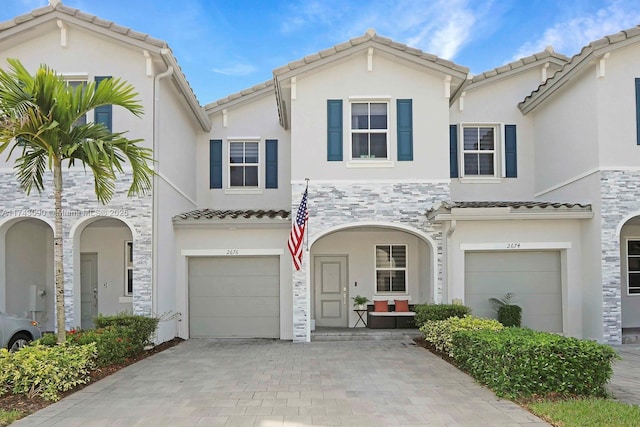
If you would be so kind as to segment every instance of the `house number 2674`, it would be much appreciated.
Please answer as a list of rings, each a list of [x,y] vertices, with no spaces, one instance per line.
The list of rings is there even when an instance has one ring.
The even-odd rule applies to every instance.
[[[519,243],[507,243],[507,249],[516,249],[520,248],[521,244]]]
[[[239,255],[239,250],[237,249],[227,249],[226,254],[227,255],[236,256],[234,255]]]

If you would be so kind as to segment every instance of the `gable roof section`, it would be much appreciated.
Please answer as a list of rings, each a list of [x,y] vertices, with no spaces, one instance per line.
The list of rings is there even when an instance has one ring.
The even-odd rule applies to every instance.
[[[200,105],[194,92],[177,62],[166,42],[109,21],[64,5],[61,2],[36,9],[26,14],[18,16],[11,20],[0,23],[0,41],[8,39],[23,32],[29,31],[43,23],[59,19],[77,26],[106,36],[124,43],[159,55],[167,66],[172,66],[174,71],[172,78],[178,89],[186,101],[198,122],[204,131],[209,131],[211,127],[209,119]]]
[[[490,83],[500,79],[509,77],[513,75],[545,63],[552,63],[561,67],[565,65],[570,59],[566,56],[555,52],[552,47],[547,47],[545,50],[517,60],[485,72],[479,74],[470,79],[466,87],[468,89]]]
[[[209,104],[205,105],[205,110],[208,114],[212,114],[227,108],[250,101],[261,95],[271,93],[274,91],[274,80],[269,80],[251,87],[217,100]]]
[[[273,71],[277,102],[281,125],[286,129],[288,128],[287,100],[288,96],[284,92],[289,83],[290,78],[347,57],[372,47],[410,62],[452,77],[451,88],[451,101],[453,101],[467,78],[469,69],[453,62],[424,52],[420,50],[378,35],[374,30],[370,29],[364,35],[347,41],[277,68]]]
[[[542,103],[567,83],[576,75],[586,68],[594,61],[599,59],[604,55],[609,52],[640,42],[640,26],[636,26],[620,32],[603,37],[590,43],[581,49],[581,52],[573,56],[567,64],[544,83],[542,84],[522,101],[518,105],[523,114],[529,113]]]

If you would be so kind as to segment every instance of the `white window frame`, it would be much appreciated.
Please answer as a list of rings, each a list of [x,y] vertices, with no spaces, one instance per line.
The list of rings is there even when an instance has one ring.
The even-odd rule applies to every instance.
[[[79,83],[87,85],[89,82],[89,77],[88,73],[62,73],[60,75],[67,84],[68,85],[73,82],[75,83]],[[94,119],[93,117],[89,118],[89,113],[85,113],[85,120],[83,124],[89,123],[89,121]],[[93,113],[93,109],[92,111],[91,113]]]
[[[264,159],[263,148],[261,138],[257,137],[234,137],[230,138],[227,138],[226,153],[227,185],[225,189],[225,194],[262,194],[262,189],[263,181],[262,176]],[[253,187],[249,187],[231,186],[231,166],[253,166],[257,166],[257,186]],[[256,164],[252,163],[231,163],[231,145],[235,143],[257,143],[258,147],[258,160]]]
[[[125,241],[124,250],[124,269],[125,267],[124,276],[124,296],[129,297],[133,296],[133,272],[134,268],[133,259],[133,241]],[[129,272],[131,272],[131,291],[129,291]]]
[[[494,123],[470,122],[468,123],[460,123],[458,126],[458,155],[459,175],[461,182],[492,183],[500,183],[504,177],[506,168],[503,148],[504,142],[504,123]],[[494,146],[493,153],[494,171],[493,175],[467,175],[465,171],[464,156],[465,152],[470,153],[485,153],[490,150],[464,150],[464,128],[480,128],[482,127],[494,128]]]
[[[350,160],[347,166],[354,167],[389,167],[393,166],[391,148],[391,140],[390,142],[392,121],[391,118],[391,96],[354,96],[349,98],[348,126],[349,134],[349,142],[348,147]],[[359,130],[352,128],[352,112],[353,104],[361,104],[364,103],[370,104],[373,103],[386,104],[387,126],[386,130],[373,129]],[[369,134],[373,133],[386,134],[386,148],[387,158],[363,157],[353,158],[353,134],[365,133]]]
[[[630,257],[628,249],[629,242],[635,241],[640,242],[640,237],[626,237],[625,240],[624,248],[626,271],[626,296],[635,297],[640,296],[640,292],[639,293],[631,293],[630,290],[631,286],[630,285],[629,277],[631,273],[629,269],[629,259]],[[633,255],[634,258],[640,258],[640,255]],[[632,274],[639,274],[640,276],[640,271]],[[633,287],[636,289],[640,290],[640,287]]]
[[[408,245],[404,243],[378,243],[374,245],[374,277],[375,295],[408,295],[409,287],[409,256]],[[392,248],[395,246],[400,246],[404,247],[405,253],[405,267],[378,267],[377,262],[377,253],[378,247],[391,247],[391,253],[393,253]],[[377,271],[404,271],[405,275],[404,286],[405,287],[404,291],[395,291],[391,290],[387,291],[379,291],[377,285]]]

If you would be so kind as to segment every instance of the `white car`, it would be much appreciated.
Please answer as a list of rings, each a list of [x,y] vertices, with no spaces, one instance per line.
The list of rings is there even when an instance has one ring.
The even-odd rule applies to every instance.
[[[32,341],[41,337],[41,333],[38,322],[23,317],[19,317],[11,314],[4,313],[0,313],[0,348],[6,348],[11,351],[15,351],[20,349]]]

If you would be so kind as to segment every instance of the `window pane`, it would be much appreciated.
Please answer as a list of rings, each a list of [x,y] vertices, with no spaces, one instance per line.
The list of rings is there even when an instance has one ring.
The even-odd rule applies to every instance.
[[[352,129],[369,129],[368,118],[368,104],[364,103],[355,103],[351,105],[352,111]]]
[[[258,143],[256,142],[249,142],[245,143],[245,163],[258,163]]]
[[[399,268],[406,268],[406,246],[393,246],[391,255],[392,259],[392,264],[391,262],[392,267]]]
[[[376,268],[387,268],[392,266],[390,261],[391,257],[390,252],[391,248],[388,246],[376,246]]]
[[[391,291],[396,292],[406,292],[406,284],[405,271],[392,271],[391,286]]]
[[[464,171],[465,175],[478,175],[478,154],[464,154]]]
[[[629,283],[628,282],[629,287],[640,287],[640,274],[632,273],[628,275],[628,279]]]
[[[244,150],[243,143],[239,142],[240,143],[231,143],[230,146],[230,163],[244,163]]]
[[[494,150],[494,128],[479,128],[480,150]]]
[[[478,128],[463,128],[463,142],[464,150],[478,150]]]
[[[247,187],[257,187],[258,185],[258,167],[256,166],[247,166],[243,169],[245,169],[245,184],[243,184]]]
[[[352,158],[359,158],[362,156],[369,157],[368,141],[369,133],[357,133],[352,135]]]
[[[376,271],[376,292],[391,292],[391,277],[389,271]]]
[[[629,240],[631,241],[628,241],[628,255],[640,255],[640,241],[635,240],[633,241]]]
[[[640,271],[640,258],[628,258],[628,267],[629,271]]]
[[[380,158],[387,158],[387,151],[386,134],[370,134],[370,139],[371,143],[370,150],[371,157]]]
[[[133,293],[133,271],[132,269],[128,269],[127,272],[127,294],[130,295]]]
[[[479,154],[479,166],[480,170],[479,175],[494,175],[493,154]]]
[[[629,290],[629,294],[640,294],[640,288],[630,288]]]
[[[244,184],[244,167],[240,166],[233,166],[231,167],[230,168],[230,186],[243,186]]]
[[[387,129],[387,103],[370,103],[371,125],[371,129]]]

